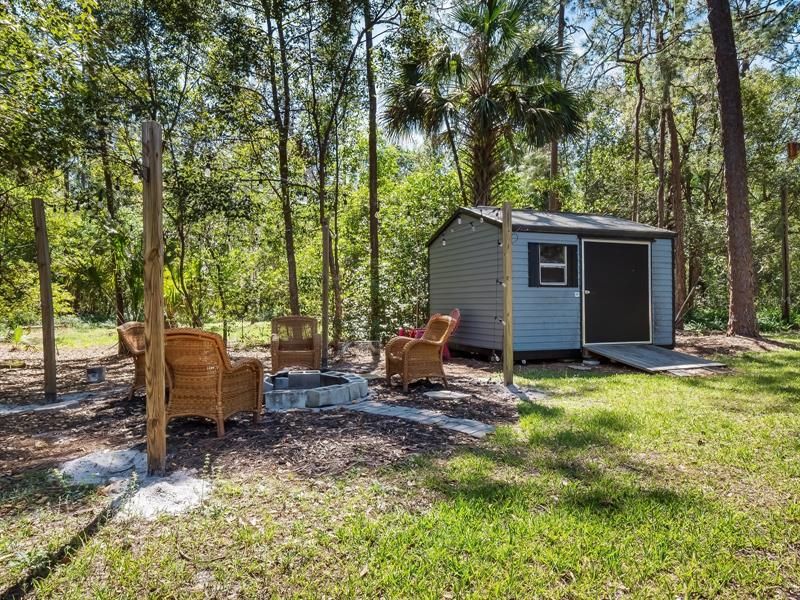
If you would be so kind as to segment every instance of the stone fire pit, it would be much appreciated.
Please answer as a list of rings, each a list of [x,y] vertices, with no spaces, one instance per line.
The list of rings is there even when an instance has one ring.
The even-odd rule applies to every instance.
[[[308,370],[310,371],[285,371],[266,377],[264,384],[264,403],[267,411],[280,411],[292,409],[317,408],[353,403],[365,400],[369,395],[367,381],[358,375],[344,372]]]

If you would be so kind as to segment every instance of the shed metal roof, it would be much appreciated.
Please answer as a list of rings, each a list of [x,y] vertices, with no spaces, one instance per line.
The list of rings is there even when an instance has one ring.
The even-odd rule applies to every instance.
[[[609,215],[537,211],[527,209],[513,209],[512,214],[512,231],[566,233],[588,236],[611,238],[636,238],[640,239],[673,238],[676,234],[672,231]],[[428,242],[428,246],[448,227],[458,214],[477,219],[483,217],[484,221],[496,226],[502,226],[502,207],[462,207],[444,224],[437,231]]]

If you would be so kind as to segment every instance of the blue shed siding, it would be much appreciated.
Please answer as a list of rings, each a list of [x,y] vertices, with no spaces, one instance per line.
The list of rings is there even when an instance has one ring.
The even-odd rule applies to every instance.
[[[652,294],[653,328],[653,343],[657,345],[671,345],[673,341],[673,272],[672,239],[656,239],[651,246]]]
[[[429,246],[430,269],[429,278],[430,313],[449,313],[455,306],[461,310],[461,322],[452,339],[455,344],[479,348],[502,350],[502,328],[496,317],[502,314],[502,289],[496,282],[502,278],[502,256],[498,243],[500,239],[500,229],[493,225],[465,217],[460,225],[455,221]],[[470,222],[474,223],[476,231],[471,231]],[[446,246],[440,245],[443,237],[446,241]]]
[[[513,261],[514,265],[513,284],[514,330],[514,352],[581,349],[581,299],[574,294],[580,290],[580,250],[578,254],[578,287],[528,287],[528,243],[546,243],[578,245],[577,235],[515,232],[513,246]]]
[[[514,352],[580,350],[582,336],[581,275],[582,249],[578,235],[554,233],[515,232],[513,245],[514,335]],[[429,288],[431,313],[449,313],[455,306],[461,310],[462,321],[452,340],[455,345],[492,350],[502,350],[503,329],[497,318],[503,315],[502,289],[497,282],[502,276],[502,250],[498,245],[501,235],[500,229],[492,224],[480,222],[465,214],[460,225],[454,220],[429,247]],[[651,279],[653,344],[671,345],[673,341],[673,312],[672,239],[655,239],[651,245]],[[578,287],[528,287],[528,247],[529,243],[571,244],[578,246]],[[470,222],[475,224],[475,231],[471,231]],[[446,238],[446,246],[440,243]]]

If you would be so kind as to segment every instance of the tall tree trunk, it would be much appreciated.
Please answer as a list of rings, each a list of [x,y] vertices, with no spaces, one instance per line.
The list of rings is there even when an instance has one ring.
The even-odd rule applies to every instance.
[[[101,121],[99,129],[101,166],[103,171],[105,197],[107,210],[112,223],[116,225],[117,215],[117,209],[108,149],[107,126]],[[122,277],[119,266],[116,245],[113,243],[118,234],[112,234],[111,261],[112,265],[115,303],[115,312],[116,322],[118,326],[125,322],[125,310],[122,283]],[[125,347],[121,335],[118,333],[118,354],[124,353]]]
[[[498,171],[495,154],[497,142],[494,133],[490,131],[482,131],[473,134],[474,141],[470,149],[472,166],[471,181],[474,202],[475,206],[490,206],[492,202],[492,190],[494,179]]]
[[[338,124],[338,117],[335,126],[335,167],[334,190],[333,217],[332,241],[331,264],[330,268],[334,302],[333,332],[332,337],[334,348],[337,349],[341,340],[343,312],[340,272],[339,251],[338,239],[339,235],[339,223],[340,167]]]
[[[559,142],[557,137],[553,137],[550,144],[550,187],[548,197],[548,210],[553,211],[561,211],[561,203],[558,191],[555,187],[558,176],[559,162]],[[565,19],[565,8],[566,0],[559,0],[557,32],[557,42],[559,47],[563,47],[564,41]],[[561,83],[562,67],[562,61],[560,55],[556,61],[555,79]]]
[[[781,318],[784,323],[789,323],[791,318],[790,301],[790,263],[789,230],[788,193],[786,183],[784,182],[781,187],[780,194],[781,224],[781,314]]]
[[[266,15],[269,44],[269,59],[270,81],[272,96],[272,107],[278,131],[278,150],[280,183],[279,187],[284,225],[284,239],[286,250],[290,312],[295,315],[300,314],[300,309],[294,241],[293,224],[289,176],[288,142],[291,125],[291,112],[288,57],[283,25],[284,9],[283,0],[274,1],[261,0]],[[278,49],[281,71],[279,82],[275,60],[274,35],[277,31]]]
[[[759,336],[755,308],[755,282],[752,249],[752,237],[748,193],[746,153],[740,83],[736,49],[729,0],[707,0],[708,16],[714,47],[724,163],[727,204],[729,307],[728,334],[755,337]]]
[[[369,107],[368,129],[369,193],[370,272],[370,321],[369,334],[371,340],[379,340],[382,322],[379,281],[379,230],[378,215],[379,207],[377,191],[378,181],[377,146],[377,100],[373,58],[373,45],[371,8],[369,0],[364,0],[364,11],[366,50],[366,73]]]
[[[678,312],[685,305],[687,295],[686,278],[685,229],[685,218],[682,189],[682,175],[680,149],[678,135],[671,103],[665,107],[667,125],[670,141],[670,196],[674,220],[674,229],[676,233],[675,246],[675,307],[677,319],[675,325],[679,329],[683,329],[683,312]]]
[[[666,150],[666,111],[663,105],[660,110],[659,125],[658,153],[657,156],[657,177],[658,181],[657,196],[657,227],[664,227],[666,219],[665,200],[666,178],[665,164]]]
[[[637,222],[640,220],[639,179],[641,146],[641,113],[644,101],[645,93],[645,89],[641,73],[641,56],[635,61],[635,75],[637,86],[637,100],[634,117],[634,135],[633,180],[632,219]]]
[[[448,140],[453,158],[463,202],[465,206],[469,205],[461,166],[456,145],[454,132],[452,131],[448,116],[445,114],[444,118],[447,131]]]

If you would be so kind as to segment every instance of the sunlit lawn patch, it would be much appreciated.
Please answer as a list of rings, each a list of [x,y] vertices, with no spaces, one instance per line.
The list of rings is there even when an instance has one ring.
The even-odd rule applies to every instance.
[[[401,467],[377,472],[364,470],[342,478],[276,479],[267,473],[217,475],[216,491],[203,507],[191,514],[146,524],[109,522],[72,560],[39,584],[40,596],[138,597],[145,594],[268,597],[512,597],[707,596],[764,597],[794,593],[798,590],[800,527],[800,352],[790,350],[729,359],[732,375],[698,378],[625,374],[604,375],[527,369],[518,382],[549,392],[546,402],[520,405],[520,424],[502,428],[486,442],[448,458],[423,456]]]

